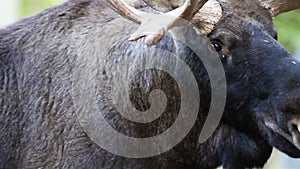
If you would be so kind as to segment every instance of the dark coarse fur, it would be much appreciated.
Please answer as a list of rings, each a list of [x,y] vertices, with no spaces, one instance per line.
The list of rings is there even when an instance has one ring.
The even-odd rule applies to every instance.
[[[110,101],[110,96],[113,92],[110,87],[110,75],[117,72],[115,65],[125,57],[136,57],[136,61],[147,52],[147,56],[156,55],[155,51],[149,51],[142,39],[137,42],[128,42],[127,38],[138,26],[121,17],[99,0],[71,0],[59,6],[48,9],[39,14],[22,20],[0,31],[0,168],[72,168],[141,169],[177,169],[214,168],[222,164],[225,168],[243,168],[262,167],[270,156],[273,146],[294,157],[300,157],[300,151],[291,143],[274,131],[265,126],[264,121],[266,114],[272,119],[276,117],[272,105],[277,104],[281,106],[290,100],[279,102],[276,98],[281,96],[282,100],[287,100],[282,93],[288,93],[297,90],[299,81],[299,66],[293,70],[288,63],[294,61],[288,53],[272,38],[276,35],[268,12],[250,1],[236,2],[231,4],[221,1],[224,15],[217,27],[209,36],[212,42],[219,42],[224,50],[220,53],[226,73],[228,90],[228,97],[223,118],[218,128],[210,139],[201,145],[197,142],[207,112],[210,99],[210,83],[206,70],[197,56],[188,47],[176,44],[171,37],[166,37],[154,48],[166,50],[177,54],[189,65],[197,80],[201,97],[201,107],[196,123],[186,138],[171,150],[158,156],[139,159],[120,157],[107,152],[92,141],[82,128],[76,117],[76,112],[84,110],[76,108],[72,97],[74,93],[72,86],[78,85],[73,77],[75,72],[85,72],[84,76],[98,82],[99,105],[109,124],[123,134],[136,137],[146,137],[160,133],[171,125],[178,114],[176,104],[180,95],[176,84],[168,74],[159,71],[149,70],[140,76],[151,85],[132,95],[132,100],[141,101],[134,106],[141,110],[149,109],[149,104],[142,94],[148,94],[153,88],[159,88],[171,96],[164,114],[157,120],[145,125],[129,122],[118,114]],[[289,119],[289,114],[282,116],[282,123]],[[85,58],[90,55],[95,56],[93,61]],[[250,12],[240,12],[252,8]],[[297,103],[288,103],[293,107]],[[165,79],[163,82],[155,79]]]

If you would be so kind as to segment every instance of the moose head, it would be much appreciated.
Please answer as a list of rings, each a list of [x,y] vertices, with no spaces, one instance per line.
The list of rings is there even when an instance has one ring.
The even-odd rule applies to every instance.
[[[282,1],[272,0],[261,0],[251,1],[229,0],[208,1],[204,0],[177,0],[172,1],[162,0],[153,1],[143,0],[152,8],[161,12],[167,12],[163,14],[175,15],[178,20],[185,19],[191,22],[198,28],[198,32],[207,35],[218,53],[225,69],[228,89],[227,90],[227,101],[222,122],[225,126],[229,126],[234,128],[250,137],[261,137],[268,142],[268,144],[293,157],[300,157],[300,116],[299,112],[300,90],[300,69],[299,62],[288,53],[277,41],[277,33],[272,21],[278,14],[292,10],[300,7],[300,2],[291,0]],[[133,34],[130,40],[136,40],[146,36],[146,43],[150,45],[156,44],[168,30],[177,25],[176,19],[169,21],[162,25],[157,25],[160,29],[156,32],[150,35],[143,31],[144,23],[151,21],[159,20],[159,15],[153,15],[148,19],[144,20],[145,12],[126,6],[123,1],[112,0],[108,0],[121,14],[138,23],[141,23],[140,29]],[[226,156],[221,159],[224,162],[231,158],[240,158],[225,152]],[[247,160],[239,162],[246,164]],[[229,167],[239,167],[228,164]],[[227,142],[225,137],[222,141]],[[224,145],[224,149],[229,148]]]

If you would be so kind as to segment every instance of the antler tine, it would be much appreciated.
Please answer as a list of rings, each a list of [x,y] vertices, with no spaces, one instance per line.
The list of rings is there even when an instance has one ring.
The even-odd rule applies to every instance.
[[[186,4],[187,5],[181,16],[181,18],[186,19],[190,21],[194,16],[203,6],[208,0],[190,0],[190,5]],[[184,3],[189,3],[189,0],[188,0]]]
[[[300,8],[300,1],[298,0],[259,0],[259,4],[260,3],[262,7],[267,8],[265,9],[269,10],[269,11],[273,18],[279,14],[282,13],[290,11],[296,9]]]
[[[142,21],[142,15],[145,15],[146,13],[135,8],[129,5],[123,0],[107,0],[117,11],[119,13],[125,17],[135,22],[140,24]]]
[[[175,26],[177,26],[177,21],[181,19],[185,19],[186,20],[191,21],[193,17],[198,11],[208,0],[185,0],[185,2],[182,6],[171,11],[166,13],[156,14],[147,13],[136,9],[130,6],[122,0],[106,0],[111,4],[123,15],[132,20],[141,24],[137,31],[128,39],[134,41],[146,36],[146,43],[149,45],[154,45],[158,43],[166,33],[170,29]],[[166,19],[165,15],[173,16]]]

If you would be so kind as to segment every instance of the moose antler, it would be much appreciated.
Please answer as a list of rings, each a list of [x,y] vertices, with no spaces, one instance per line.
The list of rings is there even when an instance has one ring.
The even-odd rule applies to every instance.
[[[186,1],[184,0],[143,0],[144,2],[153,8],[159,11],[163,12],[167,12],[179,7]]]
[[[167,31],[176,25],[178,20],[183,19],[191,21],[194,16],[199,10],[208,0],[185,0],[183,5],[173,10],[166,13],[157,14],[147,13],[134,8],[129,5],[123,0],[107,0],[117,11],[126,17],[133,21],[141,24],[139,28],[128,40],[134,41],[146,36],[146,42],[148,45],[152,45],[156,44],[160,41]],[[168,19],[162,19],[166,15],[170,15],[175,17],[168,17]]]
[[[296,9],[300,8],[300,0],[259,0],[261,6],[268,10],[273,18],[279,14],[281,13],[290,11]]]

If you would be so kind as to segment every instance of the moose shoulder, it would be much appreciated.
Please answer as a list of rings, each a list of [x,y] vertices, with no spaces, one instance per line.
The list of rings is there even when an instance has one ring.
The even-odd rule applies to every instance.
[[[177,18],[187,19],[196,25],[209,38],[219,55],[225,71],[227,86],[227,97],[226,104],[221,122],[210,138],[203,143],[199,143],[198,139],[208,111],[211,97],[210,81],[205,67],[192,50],[186,46],[180,45],[174,40],[171,33],[164,37],[176,19],[162,25],[165,30],[162,34],[152,36],[144,32],[135,36],[130,35],[139,27],[118,14],[106,3],[101,0],[71,0],[63,4],[46,10],[34,16],[27,18],[0,30],[0,168],[139,168],[181,169],[186,168],[215,168],[222,164],[224,168],[245,168],[262,167],[268,159],[274,146],[291,157],[300,157],[300,63],[291,56],[276,40],[276,32],[272,22],[275,15],[300,7],[299,1],[287,0],[245,1],[236,0],[200,1],[193,0],[179,1],[144,1],[156,10],[168,11],[181,6]],[[120,62],[127,56],[138,60],[145,55],[151,59],[156,53],[149,49],[161,49],[180,56],[189,66],[195,77],[199,90],[201,101],[198,114],[195,118],[195,124],[184,139],[172,149],[159,155],[143,158],[129,158],[116,155],[99,146],[90,135],[94,129],[85,130],[79,121],[78,114],[85,116],[93,104],[83,98],[76,100],[79,93],[95,96],[98,113],[102,114],[108,124],[120,133],[129,137],[144,138],[163,133],[176,121],[182,95],[176,82],[169,73],[158,70],[148,69],[135,77],[128,88],[131,101],[138,111],[147,111],[151,105],[149,99],[151,91],[159,89],[165,93],[165,110],[158,119],[147,123],[133,123],[117,111],[113,98],[116,92],[113,87],[112,78],[128,71],[120,72]],[[128,7],[123,1],[109,0],[110,4],[128,18],[142,24],[147,23],[136,10]],[[108,134],[103,140],[113,141],[110,146],[116,149],[123,149],[127,147],[114,147],[115,139]],[[132,68],[137,66],[134,61],[128,63]],[[168,147],[162,139],[162,144],[156,147]],[[219,5],[220,11],[210,11]],[[127,37],[131,37],[137,42],[129,42]],[[215,15],[210,17],[205,16],[205,12]],[[117,87],[130,84],[118,83]],[[144,41],[155,46],[147,46]],[[163,61],[167,56],[160,56]]]

